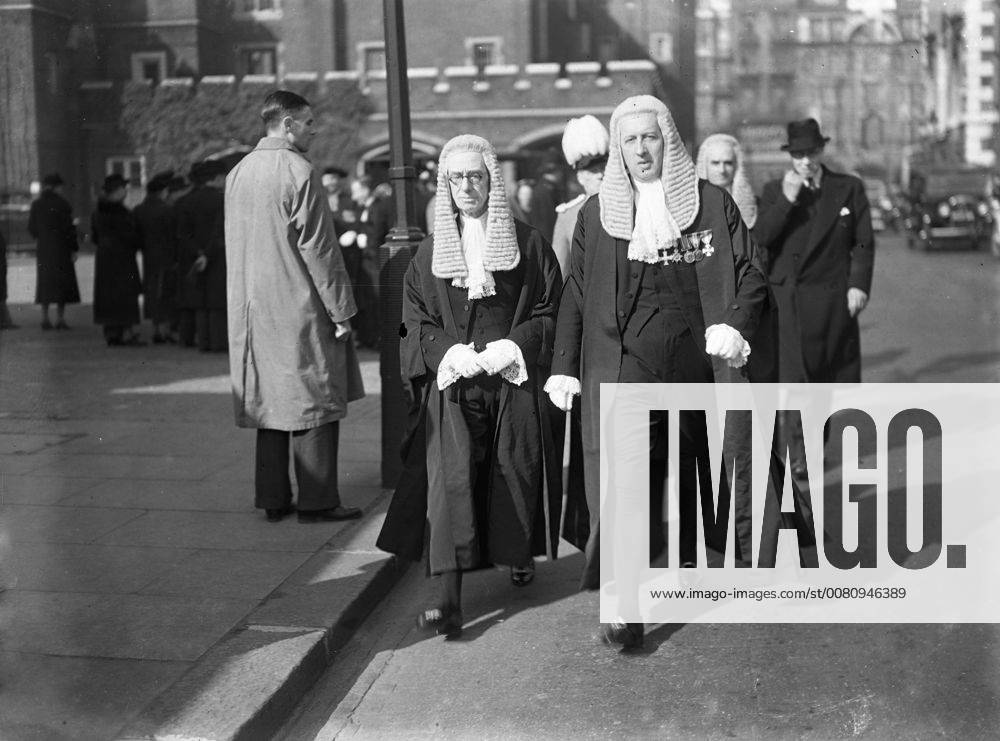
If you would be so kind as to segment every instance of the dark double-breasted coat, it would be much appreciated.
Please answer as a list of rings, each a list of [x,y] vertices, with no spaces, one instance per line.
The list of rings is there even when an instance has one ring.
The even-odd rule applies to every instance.
[[[767,252],[768,277],[778,310],[778,337],[777,348],[779,381],[787,382],[861,382],[861,364],[858,320],[850,316],[847,304],[847,288],[858,288],[870,295],[874,258],[874,242],[869,206],[862,181],[855,177],[831,171],[824,167],[817,198],[803,190],[796,204],[789,202],[783,193],[781,180],[769,182],[764,189],[753,233],[761,248]]]
[[[132,326],[140,321],[138,298],[142,290],[137,259],[137,253],[141,246],[139,235],[132,213],[121,203],[101,199],[92,218],[91,237],[96,245],[94,286],[94,320],[96,324],[111,326]]]
[[[542,389],[548,374],[560,282],[558,265],[550,247],[533,227],[515,221],[522,263],[515,270],[494,273],[498,295],[517,296],[507,338],[519,345],[529,378],[520,385],[502,382],[495,432],[490,450],[489,556],[496,563],[523,565],[525,546],[535,555],[544,553],[555,558],[561,505],[560,469],[562,452],[553,450],[548,417],[550,405]],[[428,468],[435,466],[440,474],[430,477],[446,490],[438,493],[438,499],[457,500],[471,496],[468,486],[472,453],[460,405],[450,392],[453,386],[441,391],[436,382],[438,367],[449,347],[469,342],[461,326],[467,322],[476,302],[469,302],[456,312],[448,298],[450,279],[436,279],[431,270],[433,235],[423,240],[407,271],[404,284],[403,321],[400,346],[401,372],[406,383],[415,389],[413,425],[403,450],[405,466],[377,543],[381,549],[418,561],[423,553],[425,520],[431,516],[430,528],[453,528],[447,518],[428,511]]]
[[[204,185],[198,185],[175,203],[177,238],[179,282],[177,304],[179,309],[192,309],[225,310],[227,306],[224,222],[224,193],[219,189]],[[194,272],[193,265],[200,254],[207,258],[206,268],[200,273]]]
[[[63,197],[49,190],[44,190],[31,205],[28,224],[29,233],[37,240],[36,247],[37,278],[35,304],[53,304],[80,303],[80,297],[73,259],[73,255],[78,249],[77,231],[73,223],[71,206]]]
[[[632,306],[619,305],[619,283],[627,280],[640,285],[644,271],[663,271],[695,341],[703,348],[705,328],[722,322],[738,330],[751,345],[766,296],[765,280],[756,263],[755,247],[734,201],[727,192],[703,180],[699,181],[700,207],[697,217],[683,234],[711,230],[714,254],[696,263],[696,271],[675,271],[671,267],[628,261],[632,275],[618,275],[617,251],[628,247],[628,241],[611,237],[601,225],[599,196],[591,196],[580,211],[573,239],[569,272],[561,299],[551,373],[580,379],[586,503],[590,518],[573,517],[579,532],[565,532],[567,539],[579,546],[584,545],[587,561],[582,586],[594,589],[598,584],[599,560],[598,556],[600,509],[600,383],[618,383],[623,357],[621,314],[628,317],[638,298],[638,291],[630,291]],[[745,371],[730,368],[724,360],[710,357],[715,382],[745,382]],[[744,455],[749,455],[750,430],[734,430],[734,439]],[[750,481],[744,477],[735,481],[735,486],[749,489]],[[749,523],[737,521],[737,534],[745,533]]]
[[[176,226],[173,206],[164,200],[155,196],[147,196],[145,200],[134,208],[133,213],[141,238],[143,261],[144,312],[148,318],[158,322],[169,321],[175,300],[177,283],[176,266],[177,255],[176,244]]]

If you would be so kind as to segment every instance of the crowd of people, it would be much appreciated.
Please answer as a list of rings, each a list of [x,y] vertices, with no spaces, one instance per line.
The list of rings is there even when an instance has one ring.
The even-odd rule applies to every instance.
[[[507,187],[494,145],[475,134],[453,137],[419,178],[420,227],[427,233],[405,273],[400,338],[401,378],[412,399],[410,423],[402,449],[404,469],[377,542],[383,550],[426,563],[441,582],[440,600],[417,616],[418,625],[451,637],[461,631],[463,574],[491,565],[507,566],[513,586],[533,583],[536,556],[554,557],[561,536],[586,553],[581,589],[600,589],[612,576],[600,573],[600,389],[602,383],[858,382],[861,375],[858,317],[870,294],[875,250],[863,183],[822,164],[827,138],[811,118],[787,126],[788,170],[755,196],[737,139],[723,133],[709,136],[691,159],[665,103],[649,95],[628,98],[615,109],[607,127],[591,115],[568,122],[562,151],[582,193],[570,200],[555,167],[544,166],[537,180]],[[93,314],[109,345],[139,344],[139,294],[158,341],[229,351],[236,425],[256,430],[255,503],[275,523],[297,511],[300,523],[352,519],[362,512],[340,501],[337,469],[339,426],[351,402],[364,396],[355,346],[379,343],[379,249],[394,222],[391,191],[332,166],[319,173],[305,156],[316,133],[310,103],[292,92],[275,91],[260,111],[267,135],[228,173],[215,161],[194,165],[189,189],[168,172],[150,180],[145,201],[131,212],[123,204],[126,182],[117,174],[107,177],[90,230],[97,249]],[[32,210],[31,229],[38,239],[38,294],[45,328],[65,328],[64,304],[80,301],[72,266],[77,236],[58,176],[50,176]],[[666,473],[666,417],[636,408],[634,424],[650,431],[618,453],[637,468],[650,461],[651,556],[665,547],[661,493]],[[707,433],[703,419],[682,419],[679,470],[682,566],[696,564],[696,482],[707,461]],[[642,645],[644,625],[620,619],[601,626],[604,641],[625,648]],[[736,511],[736,558],[745,561],[749,513]],[[610,477],[609,490],[619,502],[635,505],[639,494]],[[750,456],[749,434],[737,430],[736,456]],[[621,573],[618,594],[635,600],[639,590]],[[293,504],[291,462],[299,491]],[[750,485],[737,473],[734,488]]]

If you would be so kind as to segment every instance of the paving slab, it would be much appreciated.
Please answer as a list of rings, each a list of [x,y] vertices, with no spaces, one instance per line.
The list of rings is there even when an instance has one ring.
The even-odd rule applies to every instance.
[[[108,595],[17,591],[7,593],[12,619],[4,632],[4,648],[30,653],[164,661],[194,661],[232,629],[258,601],[254,599],[231,600],[151,595]]]
[[[142,594],[196,596],[227,598],[249,598],[261,600],[267,597],[286,579],[288,574],[298,568],[308,557],[308,553],[279,551],[260,552],[256,550],[242,551],[205,550],[189,553],[177,568],[162,574],[146,584],[141,590]]]
[[[148,511],[141,516],[101,538],[100,543],[110,545],[153,546],[200,549],[314,552],[346,526],[343,522],[321,523],[301,525],[292,517],[278,523],[269,523],[256,511],[240,512]]]
[[[64,500],[97,485],[100,482],[88,477],[55,477],[30,474],[14,475],[0,474],[0,505],[9,504],[32,504],[36,505],[51,504]]]
[[[89,487],[60,501],[63,506],[83,507],[139,508],[150,510],[178,510],[247,512],[253,503],[253,491],[244,487],[234,486],[234,482],[219,480],[110,479],[97,482],[91,480]]]
[[[7,557],[7,587],[13,589],[53,592],[94,592],[112,594],[135,593],[183,567],[196,552],[190,550],[173,548],[144,548],[46,542],[42,543],[21,543]]]
[[[116,453],[81,455],[39,453],[32,455],[12,457],[28,459],[34,463],[33,467],[19,472],[35,471],[49,475],[88,476],[99,478],[161,479],[183,479],[194,480],[203,478],[214,470],[215,462],[208,457],[172,455],[120,455]]]
[[[190,668],[186,662],[142,661],[56,656],[0,650],[0,690],[3,694],[3,710],[0,714],[0,738],[21,741],[80,741],[84,739],[107,739],[107,717],[126,721]],[[37,711],[38,706],[46,710],[41,716]]]
[[[144,510],[132,509],[92,508],[84,509],[51,506],[5,505],[0,507],[0,533],[5,534],[12,543],[91,543],[129,522],[141,519],[145,514]]]
[[[248,615],[240,628],[230,633],[195,664],[191,670],[155,700],[117,736],[121,740],[168,738],[255,739],[271,738],[307,689],[311,686],[359,624],[407,568],[385,554],[372,551],[370,547],[380,527],[388,501],[386,497],[332,546],[314,555],[283,582],[258,609]]]

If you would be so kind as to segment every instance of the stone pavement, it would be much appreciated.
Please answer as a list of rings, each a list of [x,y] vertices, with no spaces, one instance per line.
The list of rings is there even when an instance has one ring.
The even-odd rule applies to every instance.
[[[41,332],[36,306],[13,302],[11,309],[21,329],[0,333],[0,587],[0,739],[103,739],[160,735],[167,731],[190,737],[226,738],[263,732],[282,711],[280,688],[293,689],[320,673],[327,657],[393,580],[392,562],[370,546],[387,498],[379,483],[378,359],[372,352],[362,356],[368,398],[353,404],[341,430],[340,460],[343,501],[366,508],[367,518],[353,523],[298,524],[294,517],[272,525],[253,507],[252,474],[254,434],[234,427],[226,357],[167,346],[107,349],[86,305],[69,307],[70,332]],[[12,300],[31,301],[24,277],[31,270],[22,257],[12,260]],[[84,257],[78,265],[86,301],[88,264]]]

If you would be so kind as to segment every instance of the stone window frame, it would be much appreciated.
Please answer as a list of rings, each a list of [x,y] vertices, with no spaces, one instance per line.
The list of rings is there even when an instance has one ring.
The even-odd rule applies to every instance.
[[[130,55],[131,73],[131,80],[138,82],[142,82],[150,80],[143,73],[145,64],[154,61],[158,64],[160,72],[159,80],[153,83],[157,84],[167,77],[167,52],[162,50],[145,50],[134,52]]]
[[[110,175],[118,172],[123,175],[132,187],[142,187],[147,183],[146,160],[145,155],[133,154],[119,154],[105,157],[105,174]],[[132,176],[132,166],[138,164],[138,175],[139,181],[136,185]],[[122,166],[116,168],[115,164],[119,164]]]
[[[489,44],[493,46],[494,50],[494,56],[490,64],[493,65],[500,65],[505,64],[505,57],[503,47],[503,36],[476,36],[474,37],[466,37],[464,43],[466,54],[465,62],[468,67],[476,66],[475,55],[475,46],[482,44]]]
[[[649,32],[648,45],[648,52],[652,60],[659,64],[673,64],[676,58],[675,47],[675,39],[674,34],[668,31]],[[659,53],[663,46],[665,41],[670,54],[666,56]]]
[[[385,58],[385,43],[382,41],[363,41],[356,43],[357,61],[357,70],[360,77],[365,77],[373,73],[380,74],[385,74],[385,66],[381,69],[369,69],[367,63],[368,53],[372,51],[380,51]]]
[[[277,42],[248,42],[244,43],[237,43],[234,47],[237,65],[236,65],[240,75],[257,74],[272,74],[280,77],[281,59],[281,44]],[[274,63],[272,72],[268,73],[262,73],[250,72],[244,60],[244,53],[256,51],[272,51]]]
[[[252,0],[255,7],[252,9],[244,9],[243,4],[248,0],[237,0],[234,10],[234,17],[238,19],[263,21],[268,20],[277,20],[283,18],[282,0],[270,0],[274,7],[261,9],[260,4],[261,0]]]

